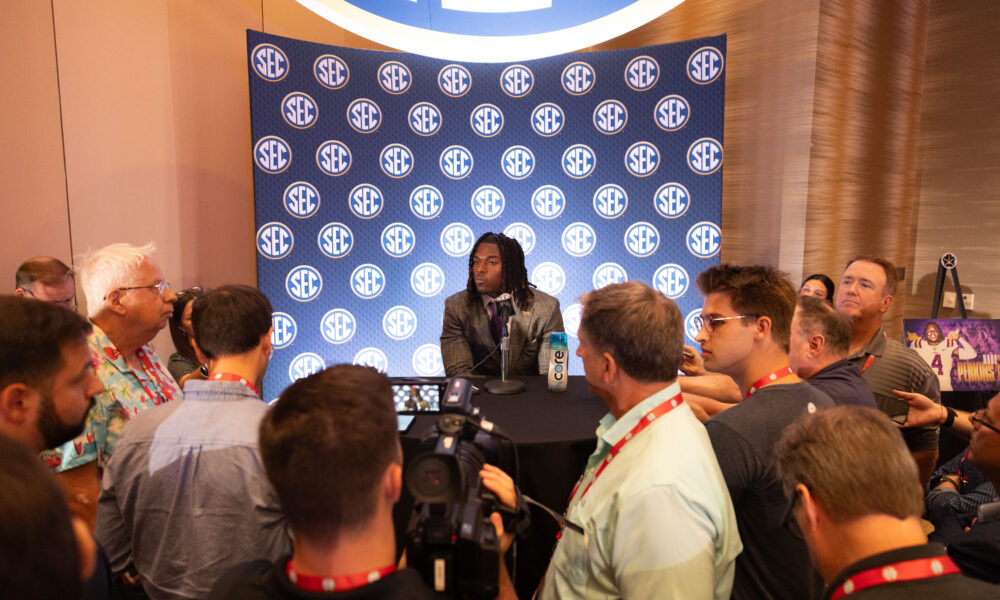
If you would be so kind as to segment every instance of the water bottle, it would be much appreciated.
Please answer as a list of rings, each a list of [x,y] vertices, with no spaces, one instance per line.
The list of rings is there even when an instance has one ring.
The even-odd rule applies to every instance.
[[[566,332],[553,332],[550,334],[549,351],[548,384],[549,391],[566,391],[568,382],[568,349]]]

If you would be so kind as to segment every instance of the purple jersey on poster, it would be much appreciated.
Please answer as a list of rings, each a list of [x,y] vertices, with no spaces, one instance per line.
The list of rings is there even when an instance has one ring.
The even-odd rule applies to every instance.
[[[938,377],[941,391],[985,391],[998,389],[998,374],[997,359],[1000,354],[1000,320],[980,319],[904,319],[904,343],[920,355],[928,364]]]

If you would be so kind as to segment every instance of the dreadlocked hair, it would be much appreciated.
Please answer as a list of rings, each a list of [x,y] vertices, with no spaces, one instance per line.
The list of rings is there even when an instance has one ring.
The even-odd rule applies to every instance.
[[[500,233],[487,232],[480,236],[474,245],[469,255],[468,271],[469,273],[466,292],[468,304],[473,305],[481,302],[481,297],[476,287],[472,269],[473,261],[476,251],[481,244],[488,243],[496,244],[499,250],[502,264],[502,292],[510,292],[518,309],[526,307],[533,294],[531,288],[536,287],[528,279],[524,259],[523,249],[517,240]]]

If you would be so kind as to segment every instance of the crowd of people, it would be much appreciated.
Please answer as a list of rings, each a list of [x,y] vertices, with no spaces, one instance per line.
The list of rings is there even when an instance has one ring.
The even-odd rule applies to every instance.
[[[716,265],[696,277],[705,304],[696,320],[698,349],[684,343],[684,321],[675,303],[641,281],[612,284],[583,294],[577,353],[590,389],[609,409],[596,427],[596,446],[565,506],[564,525],[536,594],[540,598],[887,598],[1000,597],[1000,395],[971,414],[941,404],[938,378],[915,351],[887,335],[882,322],[899,282],[893,264],[875,256],[859,256],[849,262],[837,286],[826,275],[810,275],[798,291],[785,274],[767,266]],[[52,257],[28,260],[17,272],[15,293],[0,299],[0,589],[10,598],[441,598],[397,552],[393,509],[402,492],[403,459],[389,378],[368,366],[338,365],[294,382],[270,408],[258,392],[271,355],[271,303],[258,289],[240,284],[172,291],[149,246],[113,244],[80,259],[78,273]],[[499,375],[495,349],[501,335],[510,335],[514,375],[545,373],[548,335],[563,328],[558,300],[532,288],[517,241],[488,232],[470,252],[468,288],[446,299],[440,345],[448,376]],[[517,506],[520,492],[509,475],[487,464],[478,476],[503,505]],[[940,428],[969,440],[969,449],[936,469]],[[176,351],[165,365],[150,342],[168,323]],[[517,597],[501,556],[498,598]],[[513,539],[497,513],[491,518],[505,554]],[[76,313],[76,277],[86,297],[87,317]],[[515,313],[499,324],[497,304],[509,298]]]

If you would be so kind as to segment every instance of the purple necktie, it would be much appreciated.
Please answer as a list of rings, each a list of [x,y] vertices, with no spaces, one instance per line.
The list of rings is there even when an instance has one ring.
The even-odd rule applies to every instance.
[[[503,332],[503,324],[496,309],[496,306],[492,299],[488,304],[488,311],[491,316],[491,333],[495,342],[499,343]]]

